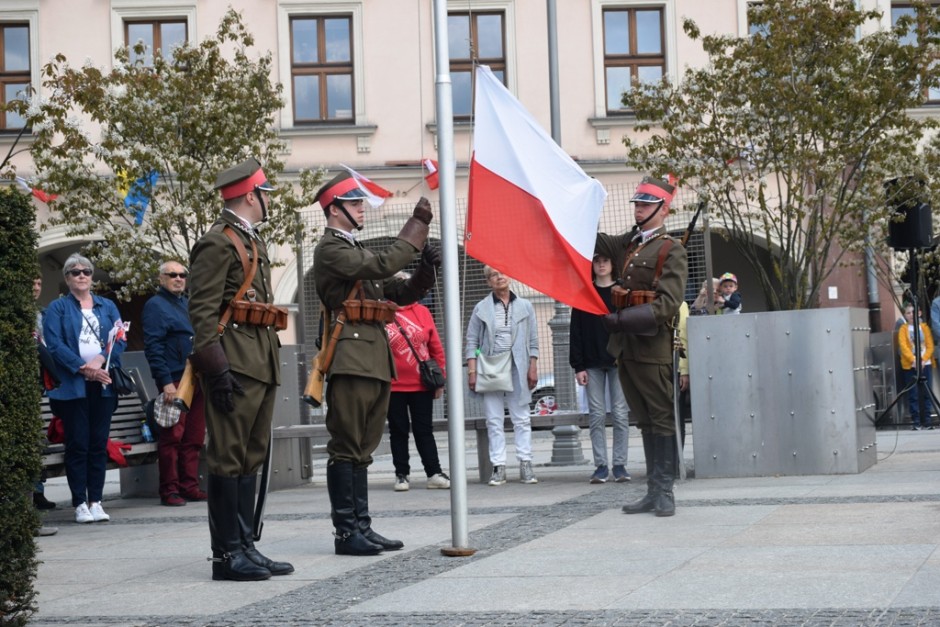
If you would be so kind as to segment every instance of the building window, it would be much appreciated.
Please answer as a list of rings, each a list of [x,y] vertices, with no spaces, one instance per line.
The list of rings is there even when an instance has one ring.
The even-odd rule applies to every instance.
[[[473,71],[475,62],[490,67],[496,77],[507,85],[506,23],[504,11],[484,11],[482,12],[450,12],[448,18],[449,58],[452,86],[454,117],[458,119],[468,119],[472,112],[473,96]]]
[[[30,86],[31,74],[30,35],[29,23],[0,23],[0,72],[0,80],[3,86],[2,95],[4,105],[14,100],[26,98]],[[0,120],[3,130],[18,130],[23,128],[25,124],[24,119],[14,112],[6,112]]]
[[[322,122],[354,122],[354,77],[352,15],[330,15],[326,16],[295,16],[290,19],[291,77],[293,100],[293,118],[296,124],[306,124]]]
[[[623,93],[630,90],[635,81],[647,83],[657,82],[663,78],[666,70],[664,14],[662,8],[608,8],[603,11],[603,31],[604,63],[607,115],[627,113],[622,102]]]
[[[891,6],[891,25],[896,27],[898,19],[904,16],[916,18],[916,11],[913,5],[909,4],[895,3]],[[923,91],[927,104],[940,104],[940,88],[934,87],[925,87]],[[906,44],[913,44],[917,42],[918,33],[915,26],[912,26],[906,35],[901,39],[901,43]],[[935,59],[934,63],[940,62],[940,60]]]
[[[125,43],[130,49],[130,59],[132,63],[140,60],[147,66],[151,66],[153,62],[153,54],[156,49],[166,56],[171,55],[174,48],[184,44],[188,39],[186,19],[168,19],[166,20],[157,20],[125,21],[124,26],[125,33],[124,38]],[[143,54],[139,55],[132,48],[142,41],[146,48]]]

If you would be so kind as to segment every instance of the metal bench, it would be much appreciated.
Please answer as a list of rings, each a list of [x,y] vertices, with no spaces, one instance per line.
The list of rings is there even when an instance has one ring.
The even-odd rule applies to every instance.
[[[118,405],[112,417],[109,438],[116,441],[131,445],[131,449],[123,452],[129,466],[134,466],[154,463],[157,459],[157,442],[144,442],[141,432],[141,424],[145,419],[142,400],[137,394],[119,398]],[[47,442],[42,454],[42,463],[45,476],[52,477],[65,475],[64,444],[52,444]],[[49,399],[44,397],[41,404],[41,411],[43,422],[43,433],[46,433],[53,414],[49,406]],[[126,368],[137,381],[140,390],[140,372],[134,368]],[[119,468],[117,464],[109,460],[108,469]]]

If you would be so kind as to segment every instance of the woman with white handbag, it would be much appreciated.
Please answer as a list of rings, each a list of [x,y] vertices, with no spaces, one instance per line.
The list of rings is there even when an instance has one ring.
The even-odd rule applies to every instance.
[[[537,361],[539,354],[536,316],[532,304],[510,291],[510,277],[486,265],[483,273],[493,291],[475,306],[469,322],[466,337],[465,352],[468,368],[468,384],[471,392],[482,394],[489,439],[489,456],[494,469],[488,485],[497,486],[506,484],[505,459],[504,410],[508,408],[513,427],[516,456],[520,464],[520,482],[533,485],[538,482],[532,469],[531,428],[529,409],[531,394],[537,383]]]

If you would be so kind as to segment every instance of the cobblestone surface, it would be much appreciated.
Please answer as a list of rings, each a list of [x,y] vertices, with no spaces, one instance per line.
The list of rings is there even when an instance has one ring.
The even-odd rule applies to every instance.
[[[651,610],[541,611],[513,613],[487,611],[458,613],[369,613],[347,612],[360,603],[411,585],[538,538],[619,505],[630,496],[622,491],[597,490],[570,500],[547,506],[524,506],[473,508],[471,514],[514,514],[509,518],[470,534],[470,545],[479,548],[473,557],[457,559],[442,556],[437,545],[407,552],[326,580],[319,581],[265,601],[213,616],[133,617],[97,618],[97,625],[244,627],[281,625],[366,626],[654,626],[709,626],[748,627],[769,625],[818,627],[881,626],[898,627],[940,625],[940,608],[796,609],[677,610],[666,608]],[[912,502],[940,502],[940,493],[899,497],[857,497],[702,500],[680,501],[680,507],[743,505]],[[385,516],[446,516],[447,510],[385,511]],[[269,517],[273,520],[298,520],[320,518],[325,516],[282,515]],[[44,618],[43,625],[66,625],[74,622],[66,618]],[[180,517],[172,520],[189,523],[205,520],[198,517]],[[148,520],[135,520],[111,524],[139,524]]]

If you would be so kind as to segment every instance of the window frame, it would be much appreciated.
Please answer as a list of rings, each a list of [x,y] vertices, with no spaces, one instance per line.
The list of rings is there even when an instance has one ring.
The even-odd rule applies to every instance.
[[[197,31],[196,12],[196,0],[161,3],[150,2],[146,5],[142,4],[140,0],[111,0],[111,43],[112,51],[116,51],[126,45],[125,22],[170,21],[185,21],[186,27],[186,41],[191,44],[195,42],[195,35]]]
[[[509,75],[507,55],[507,40],[509,39],[507,31],[507,20],[505,11],[500,9],[482,9],[476,6],[472,9],[454,10],[448,9],[448,19],[453,16],[466,16],[469,20],[469,29],[471,40],[479,42],[477,34],[479,27],[478,18],[482,16],[500,16],[502,28],[501,35],[502,57],[476,58],[476,62],[488,66],[494,73],[501,72],[503,76],[504,85],[509,82]],[[456,72],[465,73],[469,72],[471,77],[471,114],[454,114],[454,122],[469,122],[472,118],[473,95],[475,91],[474,58],[472,56],[455,60],[449,58],[448,68],[451,75]]]
[[[913,4],[910,0],[904,1],[896,1],[892,0],[887,8],[885,14],[887,21],[887,28],[893,28],[895,22],[894,17],[894,9],[908,8],[913,9]],[[922,89],[923,102],[920,106],[925,108],[929,107],[934,108],[940,105],[940,89],[934,88],[934,93],[935,97],[931,99],[931,89],[925,85]],[[940,11],[940,3],[932,3],[933,8],[937,11]],[[940,63],[940,55],[934,58],[934,63]]]
[[[167,24],[182,24],[186,32],[184,42],[191,41],[189,28],[189,24],[185,17],[179,16],[169,17],[171,16],[153,18],[139,17],[122,20],[123,34],[123,44],[129,47],[137,43],[129,41],[129,30],[131,25],[150,25],[152,29],[152,38],[153,44],[149,54],[151,65],[153,52],[158,49],[165,54],[166,52],[162,43],[162,35],[160,26]]]
[[[0,0],[0,21],[5,25],[22,25],[27,27],[29,70],[17,73],[23,80],[14,82],[27,82],[30,87],[39,91],[41,83],[40,78],[39,41],[39,0],[28,0],[15,2],[11,0]],[[0,122],[0,137],[8,138],[19,135],[24,130],[22,126],[12,127],[6,127],[6,116]],[[0,95],[0,102],[6,103],[5,96]],[[30,134],[25,133],[24,138]],[[3,81],[4,86],[8,81]]]
[[[352,134],[360,136],[359,152],[370,152],[368,136],[374,133],[374,126],[363,124],[367,117],[366,95],[364,77],[363,0],[342,1],[330,0],[281,0],[278,5],[278,65],[280,76],[292,79],[282,81],[284,102],[280,115],[282,129],[306,132],[345,133],[345,129],[352,129]],[[292,60],[293,56],[291,20],[296,17],[330,17],[334,16],[350,17],[351,21],[350,36],[351,40],[353,112],[351,120],[306,122],[297,123],[294,113],[295,107]]]
[[[665,12],[662,7],[611,7],[602,9],[602,21],[606,27],[606,17],[615,12],[620,13],[627,12],[630,50],[625,54],[612,54],[607,52],[606,29],[604,27],[604,70],[605,112],[608,117],[621,116],[631,114],[628,110],[621,108],[615,110],[609,109],[610,99],[610,86],[607,80],[607,73],[610,68],[626,68],[630,70],[631,84],[638,76],[640,67],[662,67],[662,77],[666,77]],[[660,31],[659,38],[661,51],[660,55],[644,54],[637,51],[638,40],[637,15],[639,11],[654,11],[659,13],[660,19]]]
[[[292,95],[290,104],[295,125],[305,127],[310,126],[355,124],[355,103],[357,99],[355,65],[353,57],[356,45],[352,14],[332,13],[327,15],[294,13],[289,18],[289,26],[290,69],[289,80]],[[315,20],[317,25],[317,47],[322,61],[314,63],[295,63],[293,58],[294,48],[294,31],[292,27],[294,20]],[[319,78],[319,118],[298,120],[297,111],[297,101],[293,96],[295,79],[300,76],[313,76]],[[326,44],[325,21],[338,19],[349,20],[348,32],[350,60],[346,62],[329,62],[325,60]],[[329,94],[325,84],[329,75],[350,75],[350,84],[352,105],[349,118],[327,118],[329,111]]]
[[[643,9],[656,9],[662,11],[662,30],[664,63],[663,78],[675,83],[678,79],[677,54],[677,44],[674,26],[676,22],[674,2],[667,0],[591,0],[593,32],[594,83],[595,89],[595,116],[590,122],[596,127],[604,126],[604,119],[616,123],[622,123],[626,120],[632,120],[632,114],[627,111],[612,114],[608,112],[607,101],[606,58],[604,36],[604,13],[609,10],[624,9],[632,10]],[[604,140],[599,133],[598,142],[602,144]]]

